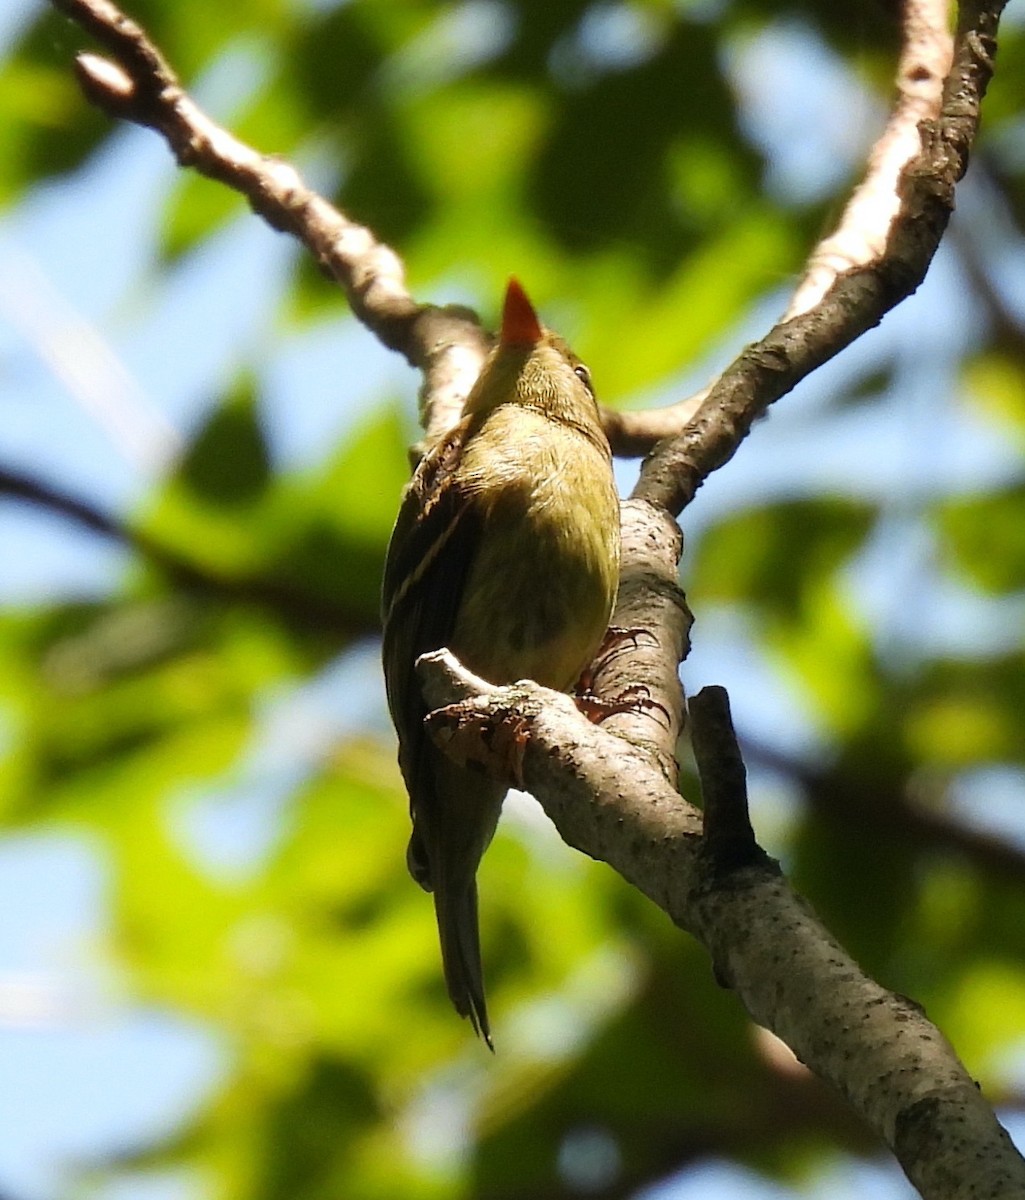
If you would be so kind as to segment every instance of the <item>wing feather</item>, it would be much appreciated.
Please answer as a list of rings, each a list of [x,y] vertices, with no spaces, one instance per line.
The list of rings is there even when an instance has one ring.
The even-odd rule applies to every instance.
[[[422,654],[449,645],[466,580],[480,542],[482,526],[478,509],[459,488],[457,472],[469,424],[463,421],[424,458],[404,496],[386,559],[383,592],[384,625],[383,654],[388,703],[400,740],[399,761],[410,794],[412,810],[431,806],[432,773],[429,769],[430,750],[423,723],[427,711],[415,673],[415,663]]]

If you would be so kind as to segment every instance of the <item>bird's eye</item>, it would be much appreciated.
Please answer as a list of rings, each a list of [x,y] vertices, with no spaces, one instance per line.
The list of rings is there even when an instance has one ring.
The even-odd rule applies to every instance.
[[[574,372],[578,378],[582,381],[586,388],[593,393],[593,387],[589,370],[584,364],[579,364],[574,367]]]

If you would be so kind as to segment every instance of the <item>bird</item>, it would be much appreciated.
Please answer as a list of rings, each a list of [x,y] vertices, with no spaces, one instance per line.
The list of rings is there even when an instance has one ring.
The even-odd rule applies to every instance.
[[[445,983],[453,1006],[493,1051],[484,987],[478,919],[477,867],[496,829],[507,785],[451,761],[430,739],[423,724],[428,711],[414,670],[420,655],[446,647],[471,671],[496,686],[528,679],[561,692],[572,689],[604,641],[620,578],[620,513],[611,455],[588,369],[557,334],[544,327],[518,280],[510,278],[505,292],[500,334],[465,402],[458,423],[425,454],[405,490],[387,553],[382,591],[383,659],[388,705],[398,735],[400,768],[409,795],[412,829],[406,860],[413,879],[433,895]]]

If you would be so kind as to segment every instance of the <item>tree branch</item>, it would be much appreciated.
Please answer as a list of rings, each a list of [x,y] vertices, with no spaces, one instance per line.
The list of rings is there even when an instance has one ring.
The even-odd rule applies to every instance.
[[[184,589],[198,594],[218,596],[230,601],[256,604],[270,608],[285,618],[304,626],[328,631],[343,641],[376,632],[379,628],[378,614],[341,602],[323,601],[316,596],[271,578],[243,578],[215,574],[158,542],[143,531],[84,501],[34,479],[0,467],[0,494],[61,516],[86,529],[130,548]]]
[[[591,688],[597,695],[613,700],[630,692],[642,680],[647,702],[620,711],[603,721],[604,728],[647,752],[665,779],[675,783],[678,769],[674,753],[683,723],[683,695],[677,666],[688,654],[692,617],[678,583],[679,560],[682,550],[682,538],[676,522],[663,510],[640,501],[625,501],[621,506],[621,556],[619,593],[612,619],[613,627],[625,632],[609,655],[600,655],[593,668]]]
[[[919,125],[940,117],[944,83],[951,64],[954,43],[947,24],[948,12],[946,0],[905,0],[903,46],[896,73],[897,100],[884,130],[870,152],[865,177],[848,201],[837,228],[814,248],[783,320],[791,320],[819,304],[840,274],[881,259],[887,252],[887,237],[901,206],[901,176],[923,149]]]
[[[1000,877],[1019,886],[1025,886],[1025,853],[997,835],[970,827],[949,814],[925,807],[914,798],[906,782],[892,790],[863,791],[852,785],[849,765],[843,762],[832,763],[827,769],[815,769],[758,741],[741,736],[748,760],[759,763],[791,780],[802,792],[808,806],[836,826],[870,827],[875,837],[898,838],[915,848],[929,847],[965,860],[982,872]]]
[[[463,307],[417,304],[406,287],[402,262],[397,253],[306,185],[293,166],[275,157],[261,154],[209,118],[181,86],[177,76],[145,31],[109,0],[52,0],[53,4],[105,47],[114,61],[86,52],[76,58],[77,77],[87,98],[109,116],[152,128],[163,136],[181,166],[191,168],[241,193],[272,228],[292,234],[308,248],[322,269],[343,287],[355,316],[387,347],[399,352],[424,373],[419,402],[428,445],[454,424],[492,341],[473,312]],[[701,396],[646,413],[603,410],[605,428],[615,453],[631,457],[646,453],[657,440],[680,431],[700,403]]]
[[[912,1183],[926,1200],[976,1196],[1019,1199],[1025,1190],[1025,1164],[943,1035],[914,1003],[883,988],[863,973],[789,886],[774,863],[761,855],[730,870],[704,840],[700,813],[681,796],[644,753],[584,719],[569,698],[528,682],[497,689],[471,675],[446,651],[419,660],[433,737],[451,754],[501,775],[510,765],[495,749],[509,741],[495,736],[496,728],[513,723],[517,732],[519,782],[536,796],[568,845],[609,864],[707,948],[719,979],[734,990],[754,1020],[783,1038],[803,1063],[837,1088],[893,1151]]]
[[[944,82],[950,68],[953,41],[948,29],[945,0],[906,0],[904,12],[904,41],[896,73],[897,100],[885,128],[870,152],[865,178],[852,195],[836,229],[813,248],[781,325],[818,306],[840,274],[881,259],[886,254],[888,234],[901,206],[901,174],[921,151],[920,123],[940,116]],[[664,438],[681,436],[717,384],[713,384],[693,395],[664,408],[607,414],[606,430],[618,456],[646,455]],[[848,344],[838,340],[834,354]],[[782,391],[761,407],[786,393]]]
[[[616,457],[640,457],[649,453],[656,444],[666,438],[678,435],[695,417],[710,393],[711,385],[696,393],[670,405],[644,410],[617,410],[603,409],[602,414],[604,428]]]
[[[774,327],[762,340],[747,348],[714,384],[685,431],[658,444],[645,463],[633,495],[662,505],[676,515],[688,504],[706,477],[730,459],[758,416],[805,377],[873,326],[921,284],[953,210],[955,185],[963,176],[978,124],[980,104],[992,73],[998,22],[1005,0],[962,2],[952,67],[945,81],[939,118],[919,123],[920,150],[897,174],[895,215],[878,199],[900,156],[889,141],[904,145],[911,117],[920,111],[914,76],[922,72],[924,88],[938,60],[939,29],[920,30],[930,10],[917,4],[911,6],[913,47],[901,59],[903,89],[895,116],[877,147],[868,178],[847,209],[834,243],[829,239],[811,255],[809,270],[790,310],[797,312]],[[841,243],[860,265],[840,271],[842,256],[835,249]],[[875,247],[877,233],[882,233],[883,255],[866,263],[861,259]],[[872,221],[885,222],[880,229],[872,229]]]
[[[713,686],[703,689],[690,700],[691,740],[701,783],[703,802],[703,837],[705,848],[714,861],[716,870],[725,873],[766,860],[757,844],[749,813],[746,782],[746,771],[732,723],[727,693],[723,687]]]
[[[963,173],[991,69],[997,21],[1005,0],[963,3],[954,66],[946,82],[940,119],[931,121],[949,48],[941,0],[908,0],[904,49],[897,74],[898,103],[872,154],[868,174],[850,202],[838,229],[815,249],[785,320],[738,358],[708,390],[667,408],[603,415],[616,454],[639,455],[659,446],[645,467],[634,494],[679,513],[710,472],[728,461],[756,418],[810,372],[844,348],[916,288],[923,279],[952,209],[954,185]],[[421,413],[428,443],[453,424],[491,342],[473,312],[457,306],[439,307],[416,303],[408,292],[399,255],[308,187],[290,164],[260,154],[216,124],[191,100],[156,47],[110,0],[51,0],[106,47],[116,62],[85,53],[77,58],[78,77],[88,97],[110,115],[152,127],[164,136],[178,161],[241,192],[272,227],[292,233],[307,246],[323,269],[344,287],[355,315],[386,345],[423,370]],[[907,160],[920,138],[921,152]]]
[[[191,168],[238,191],[273,228],[291,233],[311,251],[319,265],[343,287],[355,315],[384,345],[403,354],[412,365],[423,370],[422,414],[429,439],[453,425],[491,343],[473,312],[458,306],[440,307],[415,303],[406,286],[401,258],[367,228],[351,220],[305,184],[295,167],[273,156],[262,155],[211,120],[183,90],[175,74],[143,30],[108,0],[52,0],[53,4],[93,36],[116,60],[81,53],[75,62],[79,81],[87,97],[110,116],[153,128],[164,137],[180,165]]]

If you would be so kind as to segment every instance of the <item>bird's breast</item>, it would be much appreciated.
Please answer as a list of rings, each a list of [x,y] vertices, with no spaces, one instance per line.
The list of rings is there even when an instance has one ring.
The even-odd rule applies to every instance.
[[[497,684],[528,678],[558,690],[569,689],[592,659],[607,627],[618,584],[619,506],[608,458],[597,445],[577,430],[545,421],[545,426],[507,443],[500,470],[488,472],[489,484],[474,497],[483,514],[483,533],[455,624],[452,649],[470,669]]]

